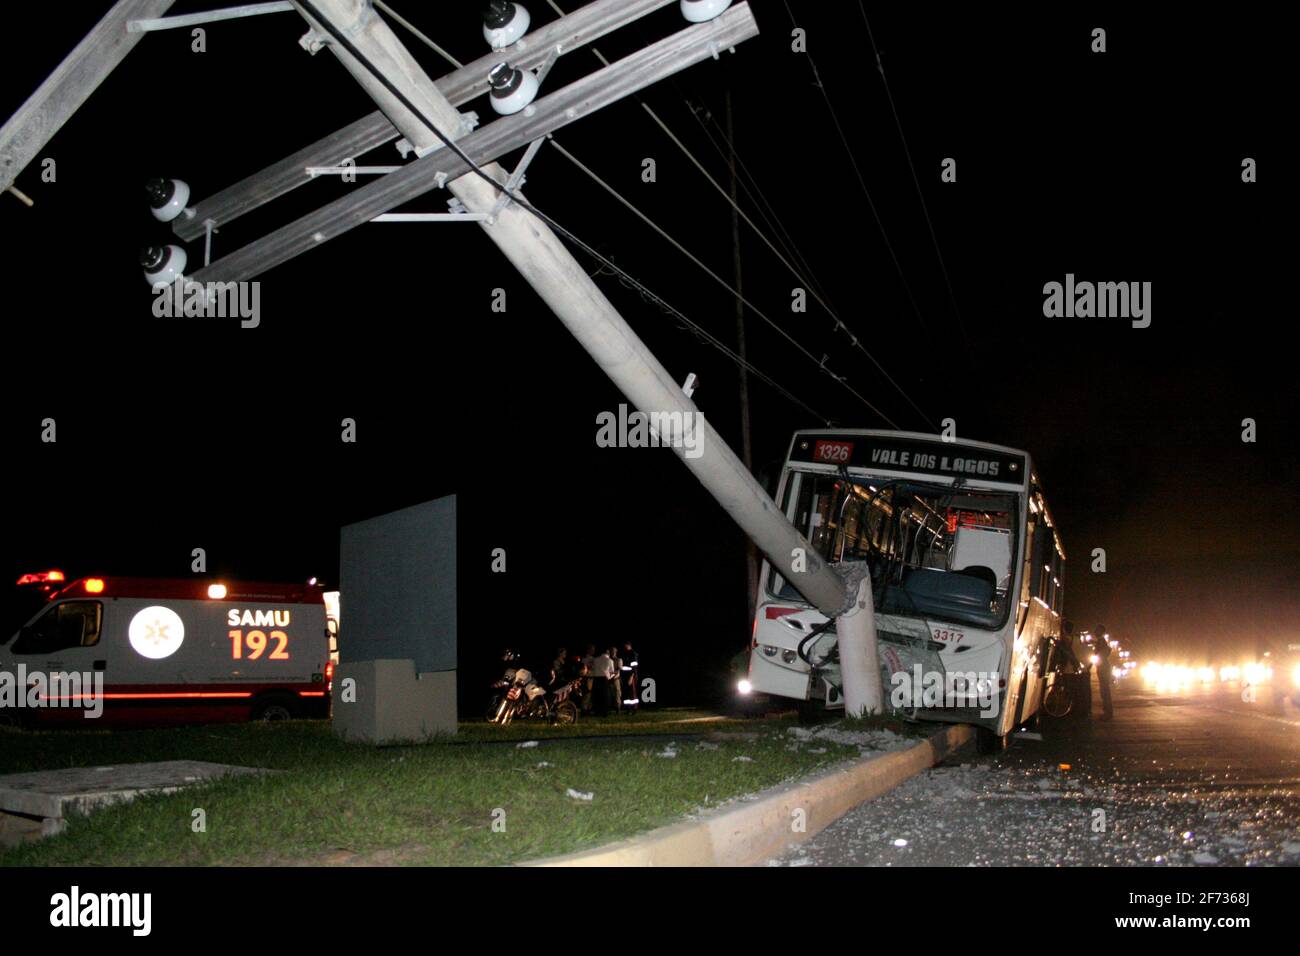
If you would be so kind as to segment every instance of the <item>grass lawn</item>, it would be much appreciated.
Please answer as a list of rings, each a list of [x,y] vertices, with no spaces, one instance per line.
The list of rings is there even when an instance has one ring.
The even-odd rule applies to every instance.
[[[24,732],[0,727],[0,773],[174,759],[195,759],[284,771],[269,776],[233,778],[174,794],[147,797],[72,820],[67,832],[57,837],[0,852],[0,865],[245,865],[377,863],[452,865],[502,864],[595,846],[676,820],[683,815],[859,755],[858,746],[826,740],[796,743],[790,719],[738,721],[693,711],[659,710],[625,717],[585,720],[574,726],[464,724],[460,735],[420,745],[380,748],[339,742],[325,722],[218,725],[163,730],[59,732]],[[192,832],[193,809],[206,811],[206,833]],[[504,811],[505,833],[493,829],[494,811]],[[567,795],[569,789],[594,795],[589,802]],[[656,739],[618,739],[629,734],[659,734]],[[605,739],[566,739],[579,735],[612,735]],[[522,740],[542,741],[537,747],[518,747]]]

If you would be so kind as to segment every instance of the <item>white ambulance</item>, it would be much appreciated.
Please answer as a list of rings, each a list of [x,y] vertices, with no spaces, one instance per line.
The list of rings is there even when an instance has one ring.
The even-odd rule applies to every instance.
[[[9,686],[9,695],[0,694],[0,709],[26,723],[87,725],[85,711],[102,706],[103,723],[159,725],[329,716],[332,674],[331,643],[337,620],[327,616],[323,589],[314,584],[290,585],[90,576],[66,582],[58,570],[22,576],[16,590],[37,608],[14,632],[0,634],[0,687]]]

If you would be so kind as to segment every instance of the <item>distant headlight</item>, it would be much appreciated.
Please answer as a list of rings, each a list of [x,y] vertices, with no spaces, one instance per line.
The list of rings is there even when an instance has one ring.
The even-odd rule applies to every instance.
[[[1292,673],[1292,680],[1295,685],[1300,686],[1300,664],[1297,664]]]
[[[741,679],[737,685],[737,692],[742,695],[749,695],[752,691],[752,685],[750,681],[746,679]]]

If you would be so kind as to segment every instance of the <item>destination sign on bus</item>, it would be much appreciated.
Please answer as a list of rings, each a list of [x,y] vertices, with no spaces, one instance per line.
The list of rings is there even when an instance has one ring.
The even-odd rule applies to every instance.
[[[913,472],[953,477],[980,478],[1020,484],[1024,479],[1025,456],[982,448],[939,442],[865,435],[844,436],[806,436],[797,438],[791,456],[792,462],[806,462],[894,472]]]

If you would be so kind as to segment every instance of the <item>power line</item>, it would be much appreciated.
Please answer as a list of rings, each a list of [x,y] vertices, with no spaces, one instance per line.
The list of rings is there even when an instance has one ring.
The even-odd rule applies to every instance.
[[[793,237],[780,218],[775,209],[739,154],[733,142],[722,130],[711,110],[702,105],[696,109],[689,101],[685,104],[721,159],[730,163],[733,157],[739,173],[737,180],[749,200],[757,209],[765,224],[773,231],[786,254],[799,265],[806,277],[801,279],[825,296],[824,287],[794,241]],[[700,117],[701,111],[719,132],[717,138]],[[727,150],[717,142],[720,137]]]
[[[617,266],[605,259],[591,247],[550,217],[544,214],[511,191],[503,184],[497,182],[473,162],[441,132],[387,78],[357,52],[353,53],[354,47],[335,30],[330,30],[360,62],[364,63],[371,72],[416,116],[429,127],[444,144],[451,146],[461,159],[469,165],[475,173],[525,209],[536,215],[557,231],[564,235],[595,258],[602,262],[612,269],[624,275],[640,288],[652,295],[644,286]],[[872,411],[893,427],[900,427],[871,404],[868,400],[849,385],[844,377],[836,375],[825,366],[825,357],[819,362],[814,355],[801,345],[762,312],[746,300],[736,291],[710,269],[622,197],[591,171],[576,160],[572,155],[556,144],[552,136],[551,142],[599,183],[678,248],[682,252],[703,268],[711,276],[725,287],[782,335],[811,360],[816,363],[821,370],[835,379]],[[926,422],[933,426],[928,417],[861,344],[856,337],[847,331],[847,327],[821,298],[814,289],[814,295],[835,319],[838,328],[843,328],[850,337],[852,344],[865,354],[876,366],[886,378],[907,400]],[[715,187],[734,205],[729,194],[719,186],[713,178],[679,139],[647,104],[640,102],[643,108],[652,119],[678,146]],[[450,56],[443,51],[427,37],[413,26],[399,18],[399,22],[441,55],[450,60]],[[775,248],[746,214],[737,205],[737,209],[776,253]],[[548,0],[549,5],[560,16],[566,15],[554,0]],[[594,47],[592,51],[603,64],[609,65],[609,61]],[[778,255],[798,278],[798,272],[778,252]],[[399,17],[384,4],[385,9],[394,17]],[[683,314],[679,317],[689,322]]]
[[[782,262],[813,294],[814,299],[831,315],[836,324],[836,330],[843,330],[849,337],[852,345],[865,354],[891,385],[895,388],[930,427],[935,428],[934,423],[860,342],[825,299],[817,288],[799,273],[753,221],[739,206],[681,140],[658,115],[652,108],[638,97],[638,103],[652,120],[669,138],[715,189],[736,211]],[[555,0],[546,0],[552,10],[562,17],[567,15]],[[609,66],[609,60],[593,46],[592,52],[602,64]],[[884,227],[876,217],[883,236]],[[896,257],[894,257],[895,264],[902,273]],[[900,427],[885,418],[895,428]],[[924,323],[917,308],[918,318]],[[912,303],[915,310],[917,306],[913,298]],[[912,291],[907,288],[909,299]],[[887,235],[885,240],[888,245]],[[892,246],[890,251],[893,256]]]
[[[951,303],[964,341],[970,344],[957,302],[947,267],[938,241],[937,236],[902,127],[900,118],[885,73],[882,60],[875,42],[863,0],[858,0],[859,6],[872,48],[873,53],[909,166],[941,269],[943,274]]]
[[[705,329],[690,319],[679,310],[608,260],[609,266],[602,262],[592,276],[610,275],[615,277],[624,287],[637,291],[643,300],[655,306],[665,313],[681,321],[683,330],[693,332],[698,339],[712,345],[731,359],[736,364],[744,368],[795,404],[802,408],[815,418],[830,426],[831,420],[815,410]]]
[[[715,150],[723,160],[729,162],[732,154],[741,173],[737,180],[749,199],[753,203],[766,224],[777,235],[777,239],[788,256],[799,264],[803,271],[802,275],[796,270],[790,269],[798,279],[813,290],[818,301],[829,298],[816,273],[799,251],[793,237],[780,218],[775,209],[731,141],[722,130],[711,110],[704,106],[697,109],[687,100],[688,109]],[[714,135],[700,118],[700,112],[704,112],[706,117],[718,130],[718,137]],[[828,312],[835,314],[828,301],[825,305]],[[718,143],[719,137],[729,150],[724,150]]]
[[[927,332],[930,332],[913,294],[902,267],[879,214],[853,150],[820,75],[815,60],[810,52],[805,52],[814,76],[815,85],[821,93],[866,200],[878,227],[883,241],[895,266],[915,315]],[[797,29],[797,22],[790,7],[789,0],[782,0],[792,23]]]
[[[545,213],[533,206],[506,184],[498,182],[484,170],[450,138],[394,83],[336,26],[323,15],[310,0],[301,0],[301,5],[340,46],[378,80],[399,103],[423,124],[477,176],[522,208],[574,243],[606,267],[624,277],[637,288],[666,306],[666,302],[625,271]],[[733,352],[678,310],[672,309],[674,314],[738,361],[743,361]],[[788,391],[777,385],[774,380],[751,365],[750,370],[824,422],[828,421]]]
[[[783,256],[777,251],[770,240],[736,204],[727,192],[723,190],[681,141],[669,131],[665,129],[673,140],[718,190],[740,213],[745,220],[773,251],[787,268],[811,291],[814,298],[827,312],[835,321],[837,331],[842,331],[849,337],[851,346],[862,352],[884,377],[903,397],[931,428],[935,427],[933,422],[911,397],[888,372],[869,350],[862,345],[860,340],[848,327],[839,316],[837,312],[824,294],[824,289],[813,271],[797,252],[793,257],[800,259],[812,281],[802,274]],[[794,239],[782,224],[779,229],[789,238],[791,246]],[[723,140],[734,150],[734,146],[722,135]],[[717,150],[721,151],[710,135],[710,140]],[[737,151],[737,162],[744,167]],[[690,102],[686,102],[687,108],[691,109]],[[773,208],[773,215],[780,221]],[[754,180],[756,189],[758,181]],[[768,207],[772,208],[769,202]]]
[[[551,144],[566,158],[673,246],[780,334],[798,350],[834,378],[872,411],[894,427],[899,427],[842,378],[833,374],[828,368],[778,324],[656,223],[569,151],[552,139]]]
[[[463,64],[444,50],[435,42],[395,11],[383,0],[374,0],[374,5],[432,49],[456,69],[462,68]]]

